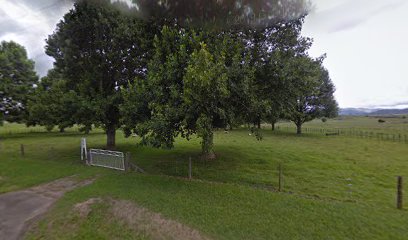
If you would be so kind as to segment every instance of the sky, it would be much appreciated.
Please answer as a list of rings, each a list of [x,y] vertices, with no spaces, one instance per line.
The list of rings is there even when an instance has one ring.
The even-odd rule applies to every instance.
[[[408,55],[408,29],[406,25],[408,21],[408,0],[313,0],[313,9],[307,17],[304,26],[303,35],[314,38],[314,44],[310,51],[311,56],[318,57],[326,52],[327,56],[324,65],[329,71],[337,90],[335,95],[340,107],[366,107],[370,108],[379,107],[385,108],[396,107],[408,107],[408,67],[406,59]],[[72,2],[68,0],[0,0],[0,40],[13,40],[25,46],[29,55],[36,63],[36,70],[40,76],[44,76],[52,66],[53,60],[44,53],[45,39],[51,34],[62,17],[72,6]],[[131,0],[118,0],[126,2]]]
[[[319,56],[324,53],[328,53],[324,64],[329,71],[332,79],[337,88],[336,97],[341,107],[377,107],[388,108],[397,105],[401,107],[408,107],[408,67],[406,57],[408,53],[408,0],[314,0],[314,9],[307,18],[303,30],[303,34],[314,38],[314,44],[309,53],[313,56]]]

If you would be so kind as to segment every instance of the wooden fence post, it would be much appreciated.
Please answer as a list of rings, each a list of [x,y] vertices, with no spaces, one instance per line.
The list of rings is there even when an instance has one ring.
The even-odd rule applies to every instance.
[[[21,156],[24,157],[25,155],[25,151],[24,146],[22,143],[20,146]]]
[[[279,187],[278,189],[280,193],[283,189],[283,177],[282,168],[282,164],[280,163],[278,168],[279,172]]]
[[[190,156],[189,158],[189,168],[188,173],[190,181],[192,178],[192,161]]]
[[[402,176],[398,176],[397,191],[397,208],[399,209],[403,209],[403,180]]]
[[[131,153],[129,152],[127,152],[125,156],[125,171],[129,171],[130,169]]]

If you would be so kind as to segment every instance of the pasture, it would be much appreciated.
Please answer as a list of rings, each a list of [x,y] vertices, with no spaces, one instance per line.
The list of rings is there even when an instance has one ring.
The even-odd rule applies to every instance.
[[[39,223],[32,227],[26,238],[33,239],[43,238],[52,239],[87,239],[91,238],[106,239],[146,239],[157,238],[155,231],[135,227],[120,218],[113,217],[106,202],[92,204],[90,214],[83,218],[74,210],[75,206],[92,198],[125,200],[194,229],[210,239],[406,239],[408,216],[406,210],[396,210],[396,176],[408,176],[408,145],[402,142],[380,141],[374,139],[345,136],[328,136],[318,133],[306,133],[301,136],[285,131],[272,132],[266,124],[262,131],[263,141],[258,141],[244,128],[228,132],[221,131],[215,132],[215,150],[218,159],[206,162],[199,157],[200,149],[199,138],[188,141],[179,138],[173,150],[137,146],[138,137],[125,139],[122,133],[118,131],[117,150],[131,153],[133,162],[145,170],[147,174],[129,173],[81,165],[79,158],[79,145],[81,137],[87,137],[88,147],[103,147],[106,140],[102,130],[97,130],[88,135],[79,134],[76,129],[68,129],[65,133],[45,132],[39,128],[28,129],[21,125],[6,124],[0,128],[0,193],[8,192],[26,188],[66,176],[76,175],[79,179],[96,178],[94,183],[66,194]],[[367,128],[390,133],[406,133],[407,127],[402,118],[386,119],[386,124],[379,125],[375,118],[352,117],[342,120],[316,121],[306,124],[305,127],[350,128]],[[279,164],[283,170],[283,191],[278,192]],[[191,156],[193,180],[187,180],[188,160]],[[21,155],[21,144],[24,144],[24,156]],[[286,123],[278,123],[283,127]]]
[[[310,122],[305,123],[303,127],[307,128],[332,129],[352,129],[366,131],[370,131],[386,133],[395,133],[408,134],[408,116],[402,115],[396,116],[340,116],[334,119],[331,119],[326,122],[321,121],[320,119],[316,119]],[[281,122],[276,126],[287,127],[295,127],[292,123],[288,122]],[[386,122],[380,123],[379,121],[380,119]]]

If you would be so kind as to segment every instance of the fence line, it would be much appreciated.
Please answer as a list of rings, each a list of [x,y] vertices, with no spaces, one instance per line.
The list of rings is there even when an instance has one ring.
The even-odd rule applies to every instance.
[[[369,139],[373,139],[381,141],[386,141],[399,142],[408,144],[408,134],[396,133],[387,133],[375,131],[371,131],[355,129],[351,128],[337,128],[333,129],[321,128],[314,128],[304,127],[301,132],[308,133],[317,134],[330,135],[334,134],[346,136],[364,138]],[[289,132],[296,132],[296,127],[282,126],[276,126],[276,130],[280,131]]]
[[[57,127],[50,131],[45,128],[47,127],[38,126],[34,127],[16,128],[9,128],[4,126],[0,126],[0,137],[3,136],[8,136],[21,134],[36,133],[61,133]],[[80,133],[80,127],[75,126],[73,127],[64,129],[64,133],[71,133],[76,132]],[[98,133],[103,132],[103,130],[98,128],[94,128],[89,132],[92,133]]]

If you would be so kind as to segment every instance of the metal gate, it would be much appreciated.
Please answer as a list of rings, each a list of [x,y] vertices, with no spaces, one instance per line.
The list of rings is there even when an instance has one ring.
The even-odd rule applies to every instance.
[[[125,169],[125,160],[124,153],[122,152],[118,152],[105,150],[95,149],[90,149],[90,155],[89,164],[93,166],[96,166],[109,168],[124,171]]]

